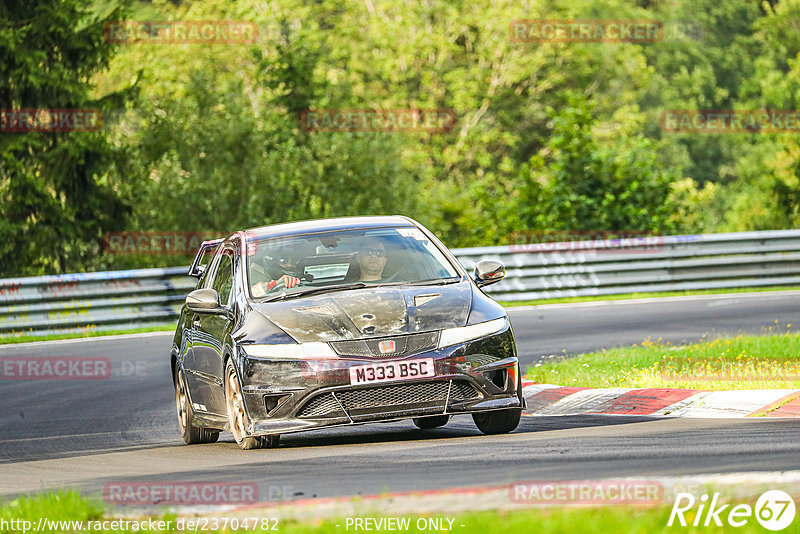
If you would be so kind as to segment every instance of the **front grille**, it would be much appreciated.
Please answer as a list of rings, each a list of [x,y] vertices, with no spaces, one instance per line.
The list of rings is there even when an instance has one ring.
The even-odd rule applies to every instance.
[[[447,397],[449,381],[431,381],[339,391],[335,392],[336,398],[329,392],[314,398],[303,407],[298,414],[297,418],[326,417],[339,417],[344,416],[336,400],[337,398],[348,412],[376,409],[383,409],[437,403],[444,403]],[[455,380],[450,391],[450,401],[455,402],[478,398],[481,394],[469,383],[462,380]]]
[[[345,415],[342,411],[339,404],[330,392],[316,397],[309,401],[298,414],[297,418],[339,417],[344,417]]]
[[[347,411],[369,408],[388,407],[412,404],[419,404],[446,400],[448,382],[439,381],[437,382],[430,382],[396,385],[345,391],[336,394]]]
[[[377,357],[381,358],[405,356],[434,349],[438,345],[439,335],[438,331],[358,340],[350,340],[330,342],[331,346],[338,355],[343,356],[372,358]],[[393,352],[384,354],[380,351],[381,342],[394,342],[395,348]]]
[[[460,401],[478,398],[480,395],[472,385],[465,381],[454,381],[450,394],[450,401]]]

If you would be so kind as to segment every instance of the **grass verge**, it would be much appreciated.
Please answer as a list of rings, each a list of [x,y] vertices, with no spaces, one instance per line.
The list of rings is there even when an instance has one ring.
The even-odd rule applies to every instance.
[[[405,515],[409,520],[407,532],[429,532],[441,529],[433,528],[418,529],[418,524],[435,525],[430,519],[444,518],[441,530],[451,530],[460,534],[496,534],[535,532],[562,533],[612,533],[649,534],[677,530],[688,533],[728,531],[718,527],[667,527],[671,506],[665,505],[646,507],[607,505],[608,506],[534,508],[505,511],[487,511],[441,516],[437,514],[413,516]],[[165,528],[133,528],[130,522],[148,519],[144,517],[128,518],[129,523],[119,528],[96,529],[97,522],[116,519],[106,514],[103,503],[82,498],[77,492],[69,491],[18,498],[0,505],[0,532],[22,532],[24,528],[41,532],[176,532],[176,515],[170,514],[149,517],[156,521],[164,521]],[[357,530],[352,524],[346,529],[346,518],[335,519],[298,521],[294,520],[279,520],[266,523],[277,528],[266,532],[279,532],[287,534],[324,533],[342,533]],[[736,528],[736,532],[767,532],[751,517],[745,526]],[[82,521],[83,525],[52,525],[52,521]],[[228,527],[224,532],[264,532],[259,529],[232,529]],[[695,514],[688,512],[686,517],[690,526]],[[258,516],[262,519],[270,513],[262,511]],[[41,518],[46,518],[48,522],[39,527]],[[220,532],[220,530],[206,529],[201,532]],[[377,513],[374,518],[385,516]],[[22,525],[20,520],[29,522]],[[85,528],[90,520],[92,525]],[[382,532],[386,529],[373,529]],[[20,528],[11,528],[12,524]]]
[[[39,335],[0,336],[0,345],[33,342],[95,337],[128,334],[167,331],[174,331],[177,324],[169,324],[167,325],[157,325],[132,329],[96,330],[89,330],[81,332],[63,334]]]
[[[726,289],[719,289],[684,291],[663,292],[631,293],[612,295],[604,295],[577,297],[569,297],[520,301],[497,301],[505,307],[525,306],[549,304],[624,300],[650,298],[704,295],[730,294],[759,292],[772,292],[779,291],[800,290],[800,286],[792,286],[790,287],[761,287]]]
[[[554,355],[528,369],[527,377],[536,382],[572,386],[597,387],[664,388],[717,390],[752,389],[800,389],[800,333],[788,333],[780,334],[740,336],[680,346],[648,340],[634,346],[617,348],[571,357]]]

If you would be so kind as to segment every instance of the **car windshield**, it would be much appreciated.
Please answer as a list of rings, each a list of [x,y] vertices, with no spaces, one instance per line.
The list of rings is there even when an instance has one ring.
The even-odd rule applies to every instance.
[[[249,238],[247,245],[248,282],[252,299],[275,300],[323,292],[329,287],[331,291],[362,288],[375,285],[443,283],[460,279],[459,273],[442,252],[421,230],[411,227],[399,227],[362,230],[324,232],[299,236],[268,239]]]

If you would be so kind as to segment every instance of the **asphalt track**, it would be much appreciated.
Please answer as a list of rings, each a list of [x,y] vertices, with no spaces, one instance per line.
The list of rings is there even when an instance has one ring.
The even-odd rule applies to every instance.
[[[0,380],[0,496],[51,488],[74,487],[97,493],[110,481],[244,481],[258,483],[265,501],[280,487],[294,498],[325,497],[483,485],[501,485],[520,480],[554,480],[791,470],[800,468],[800,420],[727,419],[652,419],[614,416],[524,417],[518,431],[506,436],[481,436],[468,416],[455,417],[444,429],[418,431],[410,421],[323,430],[284,437],[280,449],[241,452],[227,433],[218,444],[186,447],[177,434],[172,386],[166,357],[171,337],[168,332],[139,336],[1,346],[0,356],[103,356],[111,360],[112,375],[106,380],[78,381]],[[551,354],[574,353],[639,342],[648,337],[679,343],[728,334],[786,331],[800,325],[800,291],[732,296],[715,296],[602,304],[558,305],[508,309],[524,365]]]

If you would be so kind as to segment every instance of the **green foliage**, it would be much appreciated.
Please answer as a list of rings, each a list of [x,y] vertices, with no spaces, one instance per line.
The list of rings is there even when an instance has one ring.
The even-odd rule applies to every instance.
[[[90,256],[98,253],[97,240],[106,229],[123,224],[129,208],[117,193],[108,173],[113,151],[103,132],[57,132],[35,131],[15,133],[3,131],[0,135],[0,209],[3,215],[0,225],[0,276],[60,272],[90,267],[92,263]],[[86,8],[86,3],[78,0],[45,0],[34,3],[23,0],[9,0],[0,7],[0,102],[5,110],[33,109],[96,108],[123,104],[127,96],[123,90],[96,99],[89,96],[91,75],[107,67],[113,48],[103,41],[103,25],[106,19],[120,18],[122,10],[118,7],[102,16]]]
[[[674,209],[670,202],[670,182],[674,177],[664,170],[657,157],[652,141],[639,137],[630,137],[624,132],[617,132],[612,143],[600,142],[593,129],[596,124],[591,105],[583,98],[574,94],[569,97],[568,106],[559,114],[549,110],[553,121],[553,132],[547,146],[531,160],[531,173],[540,179],[528,181],[528,187],[539,191],[542,199],[524,220],[543,229],[588,230],[649,230],[667,234],[672,228],[668,217]]]
[[[102,255],[102,235],[109,231],[208,231],[222,233],[235,229],[308,218],[400,212],[419,219],[453,247],[507,243],[514,232],[557,230],[628,230],[661,232],[701,232],[794,227],[800,222],[799,147],[797,134],[731,134],[663,133],[658,122],[663,111],[673,109],[797,109],[800,105],[800,43],[796,26],[800,0],[760,3],[749,0],[670,0],[647,2],[574,0],[530,4],[501,0],[479,7],[462,0],[401,3],[378,0],[319,1],[309,4],[295,0],[139,1],[125,15],[114,1],[96,0],[92,11],[77,1],[12,2],[0,7],[0,104],[9,107],[102,107],[109,119],[103,132],[0,134],[0,271],[6,275],[187,263],[188,257]],[[128,17],[143,20],[247,20],[259,25],[258,39],[246,44],[107,44],[102,37],[103,22]],[[519,19],[631,19],[663,21],[665,38],[655,43],[520,43],[510,39],[509,22]],[[300,114],[309,109],[409,109],[451,109],[457,119],[453,130],[421,132],[312,132],[300,128]]]

